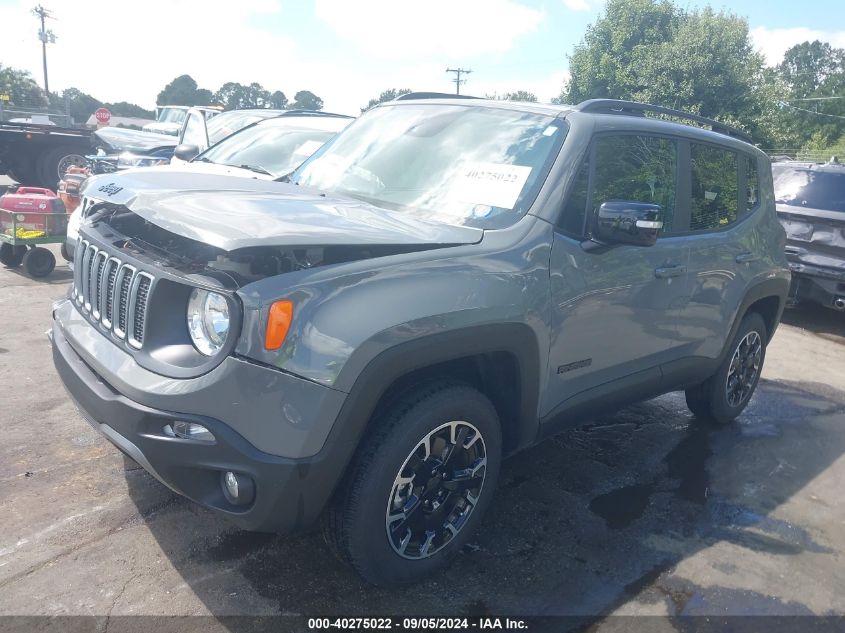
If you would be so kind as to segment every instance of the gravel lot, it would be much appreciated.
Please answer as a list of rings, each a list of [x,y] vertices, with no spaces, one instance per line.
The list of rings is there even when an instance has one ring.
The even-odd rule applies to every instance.
[[[291,538],[247,533],[170,492],[100,437],[75,411],[54,372],[47,338],[51,301],[63,295],[72,274],[62,263],[46,281],[35,281],[18,272],[0,268],[0,381],[3,400],[0,460],[0,614],[140,615],[375,614],[504,615],[561,614],[583,616],[593,629],[614,628],[609,614],[792,615],[845,613],[845,506],[841,493],[845,467],[845,315],[819,309],[790,310],[769,349],[764,378],[750,408],[733,427],[718,429],[695,426],[680,394],[672,394],[631,407],[520,454],[507,463],[483,530],[452,567],[439,577],[410,589],[384,590],[365,586],[325,548],[318,533]],[[202,630],[211,631],[217,622],[208,619]]]

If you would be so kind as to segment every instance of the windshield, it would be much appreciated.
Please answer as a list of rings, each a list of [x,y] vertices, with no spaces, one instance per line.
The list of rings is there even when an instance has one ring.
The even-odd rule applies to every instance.
[[[217,115],[207,121],[207,126],[209,145],[212,145],[235,132],[259,120],[273,116],[277,116],[278,112],[270,112],[264,113],[252,111],[246,112],[231,111],[223,114]]]
[[[163,108],[159,114],[158,121],[160,122],[175,123],[180,124],[185,120],[188,110],[176,108]]]
[[[845,212],[845,169],[835,172],[822,170],[814,168],[775,164],[772,168],[773,172],[775,197],[777,203],[823,210]]]
[[[376,108],[365,115],[299,169],[291,178],[296,183],[330,193],[354,197],[386,208],[445,223],[492,228],[508,226],[524,214],[536,195],[565,135],[565,123],[552,117],[506,109],[466,105],[407,104]]]
[[[248,166],[261,169],[275,176],[281,176],[289,173],[315,152],[334,135],[335,131],[319,130],[284,125],[284,120],[270,120],[242,130],[226,138],[205,152],[200,158],[211,162],[239,167]]]

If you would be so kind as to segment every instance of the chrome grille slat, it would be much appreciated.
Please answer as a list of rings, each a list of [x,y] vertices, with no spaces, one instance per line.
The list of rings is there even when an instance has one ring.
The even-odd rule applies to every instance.
[[[148,307],[155,280],[152,274],[141,271],[85,240],[80,240],[77,247],[72,296],[82,312],[137,350],[141,348],[145,337]]]
[[[107,328],[111,328],[113,320],[113,301],[115,284],[117,273],[121,263],[118,259],[111,257],[107,262],[104,269],[101,284],[101,320],[103,325]]]
[[[125,338],[129,313],[130,291],[132,287],[132,283],[136,270],[132,265],[123,264],[119,270],[115,288],[117,303],[115,307],[114,325],[113,326],[114,332],[121,338]]]
[[[101,315],[101,284],[103,271],[109,255],[104,251],[101,250],[94,256],[91,268],[91,296],[90,300],[92,307],[92,315],[95,319],[99,319]]]

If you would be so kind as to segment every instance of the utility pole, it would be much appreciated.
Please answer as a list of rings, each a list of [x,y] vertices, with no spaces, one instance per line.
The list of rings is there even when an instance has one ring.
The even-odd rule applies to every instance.
[[[50,12],[41,5],[37,5],[32,11],[35,16],[40,18],[41,28],[38,34],[39,39],[42,44],[43,67],[44,79],[44,85],[45,93],[49,94],[49,89],[47,67],[47,60],[46,45],[49,43],[55,43],[56,37],[52,30],[47,30],[45,24],[45,18],[52,18]]]
[[[469,74],[473,72],[471,69],[455,68],[457,69],[447,68],[446,71],[447,72],[455,73],[455,77],[452,81],[456,84],[456,94],[460,95],[460,87],[462,83],[466,83],[467,79],[461,79],[461,74]]]

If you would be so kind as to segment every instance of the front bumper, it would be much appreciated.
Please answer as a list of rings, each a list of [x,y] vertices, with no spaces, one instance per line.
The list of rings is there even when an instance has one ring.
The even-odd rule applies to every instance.
[[[85,418],[117,447],[130,456],[160,481],[178,493],[226,515],[240,528],[257,531],[290,532],[305,528],[317,518],[330,497],[342,470],[341,463],[336,458],[336,446],[328,445],[314,456],[296,459],[270,454],[257,448],[229,425],[212,416],[183,413],[144,405],[128,397],[106,381],[76,350],[58,322],[54,320],[51,335],[54,361],[58,374]],[[229,502],[223,492],[220,475],[227,470],[248,475],[255,483],[255,497],[249,505],[239,506]],[[200,423],[214,434],[216,441],[211,443],[176,438],[166,434],[163,427],[177,420]]]

